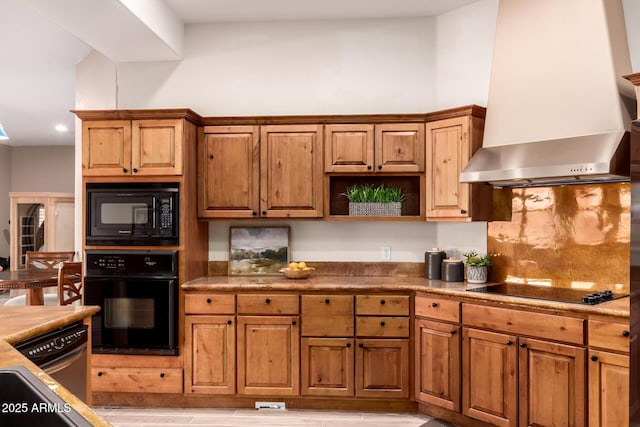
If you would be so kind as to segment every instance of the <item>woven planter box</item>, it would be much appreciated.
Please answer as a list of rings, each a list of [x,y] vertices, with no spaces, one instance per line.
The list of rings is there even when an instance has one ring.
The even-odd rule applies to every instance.
[[[392,202],[388,203],[376,202],[349,202],[349,216],[401,216],[401,202]]]

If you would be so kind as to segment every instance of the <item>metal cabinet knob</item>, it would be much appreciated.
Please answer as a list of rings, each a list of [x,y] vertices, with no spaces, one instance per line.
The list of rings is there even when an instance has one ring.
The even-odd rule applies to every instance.
[[[133,172],[136,173],[138,172],[138,169],[137,168],[133,168]]]
[[[462,214],[467,214],[467,211],[463,209],[459,212]]]
[[[372,168],[372,166],[371,165],[367,165],[367,170],[371,170]]]
[[[270,304],[271,301],[268,297],[265,301],[266,304]]]
[[[592,357],[591,355],[591,360],[594,362],[598,361],[598,357],[594,355]]]
[[[520,346],[522,348],[526,348],[527,344],[525,343],[521,343]]]
[[[359,347],[362,348],[364,347],[364,344],[363,343],[359,343]]]
[[[622,336],[625,337],[629,337],[630,335],[630,331],[626,330],[623,330],[622,332]]]
[[[439,306],[439,304],[435,302],[433,302],[432,305],[433,308],[435,308]]]
[[[126,173],[128,173],[128,169],[127,168],[123,168],[123,172]]]
[[[451,335],[455,335],[457,332],[457,330],[456,329],[452,329],[450,332]]]
[[[165,373],[160,373],[159,377],[160,375],[160,378],[164,378],[165,377]]]
[[[97,376],[103,376],[104,373],[100,371],[97,373]]]
[[[213,301],[212,300],[211,298],[207,298],[206,302],[209,304]]]
[[[229,325],[231,325],[233,323],[232,320],[228,320],[227,323]]]
[[[385,322],[383,321],[381,321],[380,324],[381,326],[385,326]]]
[[[514,343],[513,342],[509,340],[509,341],[506,342],[507,347],[508,346],[510,346]]]
[[[381,306],[382,305],[386,304],[386,302],[383,298],[380,302]]]
[[[378,170],[381,170],[383,166],[382,165],[378,165]]]
[[[351,346],[351,343],[347,343],[346,346],[348,348],[352,347]]]
[[[330,303],[330,299],[325,299],[324,303],[325,301],[325,304],[329,304]]]
[[[294,320],[292,321],[292,325],[295,325],[293,326],[297,325],[297,321],[295,320]]]

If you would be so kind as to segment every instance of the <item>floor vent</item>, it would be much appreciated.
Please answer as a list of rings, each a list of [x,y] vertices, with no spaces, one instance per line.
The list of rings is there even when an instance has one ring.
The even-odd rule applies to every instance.
[[[255,402],[255,408],[258,410],[266,409],[271,410],[278,410],[283,411],[286,409],[285,404],[285,402]]]

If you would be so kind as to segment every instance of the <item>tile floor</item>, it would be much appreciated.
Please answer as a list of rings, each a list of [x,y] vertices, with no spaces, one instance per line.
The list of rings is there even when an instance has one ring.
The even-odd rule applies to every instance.
[[[426,415],[410,413],[386,413],[351,411],[288,410],[218,409],[131,408],[97,407],[93,409],[101,416],[116,427],[186,426],[245,427],[363,427],[419,427],[428,424],[424,427],[452,426],[447,423],[437,423]]]

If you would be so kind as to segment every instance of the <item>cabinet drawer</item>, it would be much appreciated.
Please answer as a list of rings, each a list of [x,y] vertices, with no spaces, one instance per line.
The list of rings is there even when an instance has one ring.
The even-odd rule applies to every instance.
[[[185,297],[185,314],[235,314],[235,295],[231,294],[187,294]]]
[[[393,337],[404,338],[409,336],[409,317],[356,317],[356,334],[360,337]]]
[[[578,344],[584,344],[584,320],[580,319],[548,314],[530,312],[469,304],[462,304],[462,318],[464,325],[506,332],[521,335],[526,335]]]
[[[630,344],[630,324],[606,322],[604,321],[588,320],[588,342],[589,346],[598,347],[610,350],[626,352],[629,352]]]
[[[136,392],[159,393],[183,393],[183,373],[182,369],[170,368],[105,368],[95,367],[91,369],[92,375],[91,381],[92,391],[97,392]]]
[[[286,295],[258,294],[241,294],[237,296],[237,310],[238,314],[271,315],[275,314],[280,315],[294,315],[299,313],[299,304],[298,295],[294,295],[290,294]]]
[[[460,322],[460,302],[444,299],[436,298],[425,295],[416,295],[415,300],[415,316],[419,317],[423,317],[452,322],[456,323]]]
[[[358,295],[356,298],[356,315],[378,315],[401,316],[409,316],[409,296],[387,295]]]
[[[354,335],[354,300],[353,296],[323,295],[303,295],[301,301],[302,312],[301,327],[302,336],[329,337],[348,337]]]

